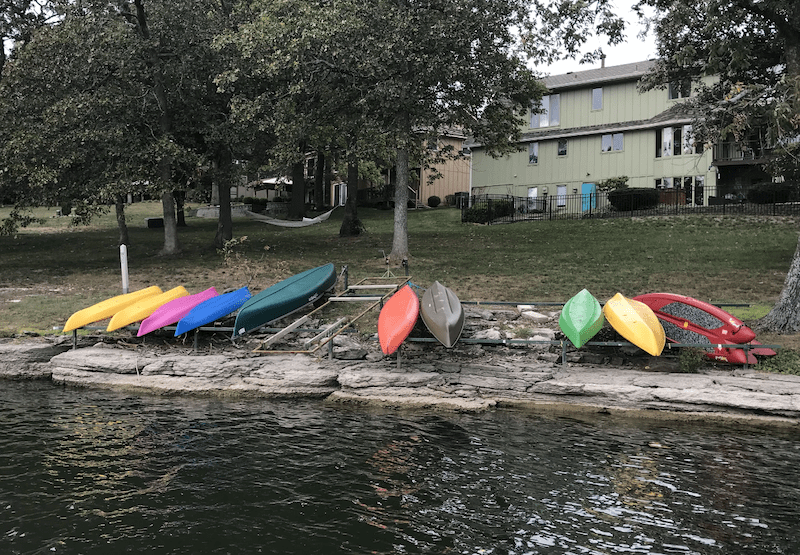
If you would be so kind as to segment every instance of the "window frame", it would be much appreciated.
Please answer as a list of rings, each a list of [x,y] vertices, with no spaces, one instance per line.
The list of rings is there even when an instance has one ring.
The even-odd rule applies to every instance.
[[[541,128],[556,127],[560,126],[560,94],[556,94],[544,95],[541,99],[538,106],[532,106],[531,111],[531,115],[529,123],[529,128]],[[538,108],[542,110],[539,112],[534,111]]]
[[[539,141],[534,141],[529,143],[528,144],[528,165],[538,165],[539,159]]]
[[[624,152],[624,132],[617,132],[615,133],[606,133],[601,135],[601,154],[611,153],[616,152]],[[621,142],[620,148],[616,148],[616,139],[619,138]],[[607,137],[609,142],[611,143],[607,142]],[[608,145],[608,148],[605,146]]]
[[[603,111],[603,87],[597,87],[592,89],[591,111]],[[595,94],[599,92],[599,94]]]

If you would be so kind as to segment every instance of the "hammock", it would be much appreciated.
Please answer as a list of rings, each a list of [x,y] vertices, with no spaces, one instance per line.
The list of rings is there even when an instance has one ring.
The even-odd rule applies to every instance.
[[[302,221],[276,219],[249,211],[246,212],[247,216],[256,220],[272,225],[287,227],[303,227],[316,224],[326,220],[329,218],[334,209],[313,218],[303,218]]]

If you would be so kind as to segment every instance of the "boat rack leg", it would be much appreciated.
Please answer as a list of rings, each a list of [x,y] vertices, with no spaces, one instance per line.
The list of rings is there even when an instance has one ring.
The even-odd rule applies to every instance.
[[[77,349],[77,329],[74,329],[72,333],[72,346],[73,350]]]

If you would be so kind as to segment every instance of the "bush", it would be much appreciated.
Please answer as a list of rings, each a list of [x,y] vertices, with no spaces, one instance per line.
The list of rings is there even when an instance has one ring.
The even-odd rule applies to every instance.
[[[434,195],[427,198],[427,205],[432,208],[438,207],[441,203],[441,199],[437,196]]]
[[[624,188],[615,190],[608,192],[608,200],[614,208],[620,211],[629,211],[649,209],[657,207],[659,202],[659,190],[652,188]]]
[[[489,222],[490,220],[489,210],[484,207],[472,207],[465,210],[463,217],[463,221],[467,223],[480,223],[484,224]]]
[[[679,358],[679,368],[681,372],[688,373],[694,373],[698,371],[706,361],[705,351],[699,348],[691,347],[689,348],[681,348]]]
[[[760,361],[756,368],[761,371],[800,375],[800,353],[791,349],[779,349],[776,356],[767,357]]]
[[[769,182],[755,185],[747,194],[747,200],[752,203],[757,204],[765,204],[789,202],[797,197],[797,184],[785,182],[783,183],[773,183]]]

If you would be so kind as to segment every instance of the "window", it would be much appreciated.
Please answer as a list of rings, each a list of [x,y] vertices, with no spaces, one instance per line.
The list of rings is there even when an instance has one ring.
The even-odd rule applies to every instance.
[[[702,153],[702,146],[695,143],[691,125],[682,125],[684,126],[662,128],[656,131],[656,157],[676,156],[684,154],[698,154]]]
[[[543,96],[539,106],[533,105],[530,122],[530,127],[534,128],[549,127],[560,125],[560,94]]]
[[[562,207],[566,206],[566,202],[567,186],[557,186],[557,206]]]
[[[592,110],[597,111],[602,110],[603,106],[603,88],[594,88],[592,91]]]
[[[528,148],[529,160],[529,164],[538,164],[538,152],[539,142],[533,142],[529,144]]]
[[[601,136],[601,152],[622,151],[624,146],[624,140],[623,133],[616,133],[612,134],[606,134]]]
[[[558,156],[566,156],[567,154],[567,139],[559,139],[558,142]]]
[[[688,98],[691,93],[691,81],[685,80],[678,83],[670,83],[668,89],[668,99]]]

